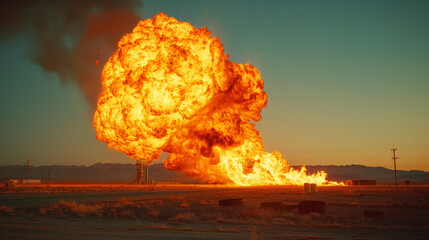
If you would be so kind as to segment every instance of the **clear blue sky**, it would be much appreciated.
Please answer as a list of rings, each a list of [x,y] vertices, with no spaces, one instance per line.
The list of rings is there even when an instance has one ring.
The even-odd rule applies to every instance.
[[[280,151],[292,165],[331,165],[360,164],[393,168],[391,148],[398,148],[398,169],[417,169],[429,171],[429,1],[148,1],[144,1],[138,12],[142,19],[151,18],[160,12],[190,23],[197,28],[206,27],[221,40],[232,61],[239,63],[249,63],[260,69],[268,97],[268,106],[262,111],[262,120],[257,123],[266,151]],[[86,100],[82,91],[74,83],[62,84],[55,74],[45,72],[26,58],[27,42],[22,38],[15,38],[0,43],[1,98],[0,113],[1,119],[0,164],[24,164],[28,158],[33,165],[63,164],[68,165],[89,165],[99,162],[134,163],[126,155],[107,148],[107,144],[97,141],[92,125],[93,110]]]

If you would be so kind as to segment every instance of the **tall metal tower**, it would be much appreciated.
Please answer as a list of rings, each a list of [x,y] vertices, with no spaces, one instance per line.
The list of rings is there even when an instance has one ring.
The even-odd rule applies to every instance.
[[[395,149],[391,149],[391,150],[393,153],[393,157],[392,159],[394,160],[394,164],[395,180],[395,185],[397,185],[397,179],[396,164],[396,159],[397,159],[399,158],[395,156],[395,152],[397,151],[396,147]]]
[[[139,185],[146,184],[150,183],[149,182],[148,169],[148,161],[136,160],[136,169],[137,171],[135,183]]]

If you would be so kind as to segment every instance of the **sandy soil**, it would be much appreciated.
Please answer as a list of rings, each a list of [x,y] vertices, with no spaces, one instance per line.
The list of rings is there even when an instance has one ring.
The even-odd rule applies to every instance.
[[[355,186],[319,187],[317,193],[304,193],[302,186],[242,187],[202,185],[140,186],[124,184],[56,184],[17,185],[13,190],[0,189],[0,235],[2,239],[119,239],[249,239],[426,239],[429,234],[429,187],[425,186]],[[327,202],[326,213],[299,214],[297,210],[264,210],[259,207],[262,202],[279,201],[289,205],[294,205],[303,200],[318,200]],[[226,198],[245,198],[243,206],[219,207],[218,200]],[[374,210],[383,212],[384,216],[380,218],[365,218],[363,214],[364,210]]]

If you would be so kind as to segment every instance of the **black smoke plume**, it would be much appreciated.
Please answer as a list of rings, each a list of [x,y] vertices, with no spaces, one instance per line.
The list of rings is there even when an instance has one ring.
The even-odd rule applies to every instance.
[[[137,25],[139,17],[136,11],[141,5],[141,1],[129,0],[33,0],[24,1],[18,0],[14,1],[4,1],[0,10],[0,41],[2,42],[18,37],[22,37],[27,41],[29,48],[27,55],[30,61],[38,65],[46,71],[55,73],[63,83],[75,83],[85,92],[87,99],[92,106],[96,105],[97,98],[101,90],[101,69],[116,49],[116,45],[122,35],[132,31],[133,27]]]

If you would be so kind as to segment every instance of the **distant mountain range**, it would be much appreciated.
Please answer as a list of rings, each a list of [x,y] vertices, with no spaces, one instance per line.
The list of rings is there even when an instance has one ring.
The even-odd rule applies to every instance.
[[[134,180],[136,176],[135,164],[105,163],[98,163],[90,166],[65,166],[61,165],[43,166],[30,166],[29,171],[29,178],[34,179],[41,179],[75,181],[93,181],[116,182],[130,182]],[[322,170],[326,172],[329,180],[344,181],[351,179],[376,179],[377,183],[388,184],[394,182],[394,171],[381,167],[369,167],[361,165],[346,165],[342,166],[328,165],[317,165],[313,166],[306,166],[309,173],[314,173]],[[200,183],[199,179],[195,179],[177,171],[172,171],[165,169],[162,163],[149,165],[149,180],[189,183]],[[24,179],[26,176],[26,165],[10,165],[8,166],[0,166],[0,181],[7,179]],[[398,182],[409,180],[418,183],[429,179],[429,172],[415,170],[407,171],[397,170]],[[298,165],[293,167],[299,169]]]

